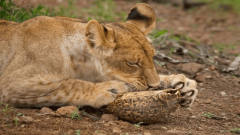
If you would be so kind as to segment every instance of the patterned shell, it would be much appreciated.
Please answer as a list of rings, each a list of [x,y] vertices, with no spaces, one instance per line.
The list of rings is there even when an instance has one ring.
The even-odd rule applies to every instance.
[[[177,91],[173,89],[167,89],[169,90],[150,91],[130,92],[122,94],[117,96],[113,103],[109,104],[106,108],[108,112],[112,113],[117,116],[121,119],[129,121],[135,123],[139,122],[150,123],[154,123],[164,121],[167,119],[170,113],[176,111],[179,106],[179,95]]]

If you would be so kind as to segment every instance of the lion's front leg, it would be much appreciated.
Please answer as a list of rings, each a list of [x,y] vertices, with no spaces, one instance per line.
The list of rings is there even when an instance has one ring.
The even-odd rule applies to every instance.
[[[21,69],[14,72],[0,79],[0,101],[14,105],[20,107],[31,107],[54,106],[72,105],[81,106],[91,106],[97,108],[108,104],[113,101],[118,93],[122,93],[127,91],[128,89],[124,82],[114,81],[110,81],[99,83],[94,83],[86,81],[75,79],[65,79],[58,75],[48,74],[36,74],[28,77]]]
[[[181,92],[181,93],[184,98],[181,103],[182,106],[187,107],[191,106],[195,99],[198,93],[197,86],[197,84],[195,80],[192,80],[188,78],[181,74],[176,74],[178,75],[159,75],[160,81],[160,87],[165,88],[165,89],[168,88],[182,87]]]
[[[95,108],[99,108],[103,106],[107,105],[112,102],[113,102],[117,95],[118,94],[123,93],[128,91],[128,87],[127,86],[124,82],[114,81],[109,81],[98,83],[94,83],[87,81],[80,80],[74,79],[70,79],[62,81],[60,86],[56,91],[49,95],[42,98],[47,100],[49,98],[52,100],[49,100],[50,103],[59,102],[64,105],[88,106],[90,106]],[[55,99],[61,99],[59,100],[54,101],[56,100]]]
[[[93,90],[94,94],[91,100],[90,98],[88,102],[91,103],[91,106],[98,108],[102,106],[107,105],[113,101],[117,95],[118,94],[124,93],[129,91],[129,88],[127,84],[123,82],[119,81],[105,81],[107,82],[96,83]],[[110,96],[109,94],[110,92]]]

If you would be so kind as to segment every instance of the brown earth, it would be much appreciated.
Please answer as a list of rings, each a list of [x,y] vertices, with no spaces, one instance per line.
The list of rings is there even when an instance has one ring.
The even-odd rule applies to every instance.
[[[235,128],[240,128],[240,77],[232,74],[222,72],[222,68],[226,67],[234,58],[229,55],[239,54],[240,50],[240,21],[239,16],[231,11],[221,14],[212,9],[207,6],[202,7],[185,11],[178,7],[174,7],[170,5],[163,5],[156,3],[149,3],[155,8],[160,20],[157,27],[161,29],[165,29],[172,31],[176,34],[186,35],[199,42],[207,48],[210,54],[207,58],[199,61],[197,54],[195,58],[187,54],[179,54],[177,53],[169,54],[169,48],[159,47],[155,47],[162,53],[168,54],[173,58],[179,60],[187,60],[191,62],[187,67],[184,63],[176,64],[166,60],[156,59],[156,62],[164,62],[157,66],[158,71],[163,74],[184,73],[190,78],[194,78],[199,81],[198,90],[199,88],[199,94],[196,101],[190,109],[181,109],[171,115],[166,123],[150,124],[151,125],[134,124],[104,115],[104,118],[101,119],[102,111],[89,108],[80,109],[79,115],[73,115],[66,117],[49,113],[45,114],[40,111],[40,109],[34,108],[29,109],[8,107],[4,104],[0,104],[0,135],[93,135],[182,135],[229,135],[234,134],[229,131]],[[226,53],[224,57],[210,46],[217,43],[222,43],[227,45],[231,44],[235,44],[237,48],[224,50]],[[120,0],[116,1],[118,10],[128,11],[135,2],[130,2]],[[24,6],[35,5],[41,3],[50,6],[55,6],[60,3],[53,1],[36,1],[24,2]],[[198,53],[195,42],[186,41],[179,43],[189,50]],[[79,0],[77,5],[79,8],[90,6],[88,2]],[[186,68],[191,65],[195,68],[190,71]],[[212,62],[208,62],[212,59],[218,63]],[[56,108],[51,109],[56,110]]]

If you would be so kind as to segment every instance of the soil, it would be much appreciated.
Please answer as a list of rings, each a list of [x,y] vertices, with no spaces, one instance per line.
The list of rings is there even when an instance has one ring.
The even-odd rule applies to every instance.
[[[204,61],[197,61],[192,57],[188,57],[184,55],[174,54],[170,57],[181,60],[186,59],[195,63],[201,64],[203,68],[194,72],[189,72],[185,74],[189,77],[198,80],[198,85],[199,93],[195,102],[191,108],[187,109],[180,109],[169,117],[168,121],[161,123],[145,125],[141,123],[130,123],[125,121],[113,119],[107,120],[101,119],[102,111],[91,108],[84,108],[80,109],[80,115],[67,117],[56,115],[45,114],[41,113],[39,108],[16,108],[8,106],[4,104],[0,104],[0,135],[226,135],[237,134],[230,131],[236,128],[240,128],[240,80],[239,76],[222,72],[222,68],[227,66],[233,60],[233,56],[240,53],[240,16],[231,11],[220,13],[207,6],[200,7],[184,11],[179,7],[174,7],[170,5],[155,3],[149,2],[156,10],[159,20],[157,27],[161,29],[166,29],[180,35],[186,35],[197,41],[203,45],[210,48],[211,56],[215,58],[219,61],[217,65],[213,63],[208,63]],[[158,72],[165,74],[180,73],[185,73],[182,65],[183,63],[178,64],[165,61],[164,66],[157,65]],[[224,58],[211,46],[217,43],[230,44],[237,44],[236,48],[224,50]],[[35,1],[24,2],[22,6],[35,5],[39,3],[50,6],[55,6],[61,4],[61,0],[55,1],[47,1],[33,0]],[[117,0],[117,10],[128,11],[135,2],[130,1]],[[88,2],[79,0],[77,3],[78,8],[90,6]],[[188,44],[183,46],[191,51],[195,44]],[[159,50],[162,47],[156,47],[159,51],[168,54],[168,49]],[[58,108],[51,108],[55,110]],[[156,61],[160,61],[158,58]]]

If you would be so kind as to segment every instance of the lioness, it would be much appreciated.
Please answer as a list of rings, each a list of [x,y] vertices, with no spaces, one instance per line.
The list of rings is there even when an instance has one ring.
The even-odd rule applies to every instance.
[[[20,107],[62,106],[65,105],[90,106],[98,108],[108,104],[114,100],[117,94],[129,91],[133,89],[138,90],[144,90],[157,87],[161,85],[165,87],[173,87],[180,82],[184,82],[183,92],[195,91],[189,94],[189,98],[181,104],[187,106],[191,105],[197,95],[196,82],[187,78],[182,75],[172,75],[166,76],[157,74],[153,61],[154,51],[153,47],[145,36],[154,29],[156,24],[156,15],[152,8],[147,4],[139,3],[132,8],[129,14],[126,22],[122,22],[102,24],[95,20],[92,20],[86,23],[81,22],[81,20],[64,17],[55,17],[39,16],[21,23],[5,21],[0,21],[0,101],[6,103]]]

